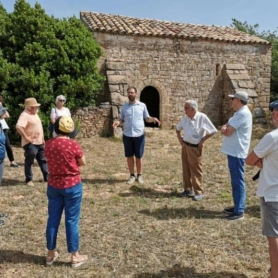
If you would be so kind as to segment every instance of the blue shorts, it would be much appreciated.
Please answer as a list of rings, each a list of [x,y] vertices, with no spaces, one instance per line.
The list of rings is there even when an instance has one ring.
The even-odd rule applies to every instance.
[[[130,137],[123,135],[123,140],[125,152],[125,157],[131,157],[135,155],[136,158],[142,158],[143,156],[145,144],[145,135],[144,135],[137,137]]]

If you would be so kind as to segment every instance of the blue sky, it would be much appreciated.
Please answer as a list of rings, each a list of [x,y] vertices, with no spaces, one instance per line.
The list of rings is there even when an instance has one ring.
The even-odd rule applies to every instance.
[[[36,2],[41,4],[42,8],[50,15],[60,18],[73,16],[74,15],[79,18],[79,11],[87,11],[100,12],[142,18],[156,19],[196,24],[226,26],[230,26],[232,22],[232,17],[243,22],[246,21],[249,25],[259,24],[259,31],[276,31],[278,26],[278,0],[234,0],[230,1],[226,0],[36,0],[27,0],[33,7]],[[15,0],[0,0],[4,7],[8,12],[12,12],[14,6]]]

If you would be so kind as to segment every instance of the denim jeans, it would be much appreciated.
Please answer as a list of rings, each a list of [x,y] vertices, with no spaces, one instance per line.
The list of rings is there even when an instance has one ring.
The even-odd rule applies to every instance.
[[[40,167],[41,171],[43,175],[44,181],[47,181],[48,177],[48,170],[47,163],[46,159],[44,155],[44,145],[35,145],[30,143],[23,146],[25,153],[24,152],[25,160],[24,168],[25,172],[25,181],[28,182],[32,180],[33,180],[32,166],[34,162],[35,158],[36,159]]]
[[[8,135],[8,129],[7,129],[2,130],[4,131],[6,138],[6,143],[5,143],[7,155],[8,157],[10,162],[14,161],[14,157],[12,148],[10,144],[10,141]]]
[[[65,218],[66,236],[68,252],[71,253],[78,251],[79,247],[79,223],[81,207],[82,199],[82,191],[83,193],[82,182],[70,188],[62,189],[58,189],[53,187],[48,184],[47,190],[48,202],[48,217],[46,230],[47,250],[54,250],[56,247],[57,236],[63,210],[65,210]]]
[[[0,186],[1,184],[4,172],[5,166],[5,160],[4,162],[5,158],[2,159],[4,160],[0,160]]]
[[[246,191],[244,179],[244,167],[245,159],[241,158],[239,158],[228,155],[228,165],[230,173],[232,189],[232,192],[234,204],[234,213],[236,214],[240,214],[244,213],[246,198]]]

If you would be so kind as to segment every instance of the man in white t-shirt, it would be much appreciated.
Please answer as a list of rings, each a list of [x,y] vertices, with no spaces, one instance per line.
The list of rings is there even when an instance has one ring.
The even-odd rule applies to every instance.
[[[187,100],[184,105],[185,115],[182,119],[177,125],[176,130],[177,137],[182,147],[182,158],[183,180],[184,191],[179,195],[182,197],[193,197],[193,200],[200,201],[203,197],[203,192],[204,192],[202,182],[203,171],[202,170],[202,162],[203,146],[205,141],[210,137],[218,131],[205,114],[198,111],[198,106],[196,100]],[[181,136],[181,132],[183,129],[183,136]]]
[[[246,188],[244,178],[245,167],[244,166],[246,156],[247,158],[252,132],[252,115],[247,105],[248,95],[245,91],[240,91],[228,96],[231,98],[231,107],[235,112],[233,116],[229,119],[228,123],[222,126],[221,131],[223,137],[222,148],[222,152],[227,155],[231,181],[234,206],[230,208],[225,208],[223,212],[229,213],[227,220],[233,221],[242,219],[244,218],[244,214],[246,199]]]
[[[272,122],[276,129],[266,134],[260,141],[246,159],[246,165],[256,166],[260,168],[260,172],[257,192],[257,196],[260,197],[260,201],[262,224],[262,234],[267,237],[269,246],[269,251],[271,267],[271,274],[270,278],[278,278],[278,100],[270,103],[270,109],[272,113],[271,118]]]

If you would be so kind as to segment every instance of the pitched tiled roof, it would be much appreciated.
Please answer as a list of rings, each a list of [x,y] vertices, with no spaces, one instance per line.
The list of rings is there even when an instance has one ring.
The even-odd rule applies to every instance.
[[[124,16],[92,12],[81,12],[80,15],[81,20],[94,32],[101,32],[126,35],[152,36],[159,37],[173,37],[189,39],[201,39],[231,42],[236,42],[250,44],[270,44],[269,42],[260,38],[241,32],[234,28],[228,27],[212,26],[181,23],[149,19],[142,19]]]

